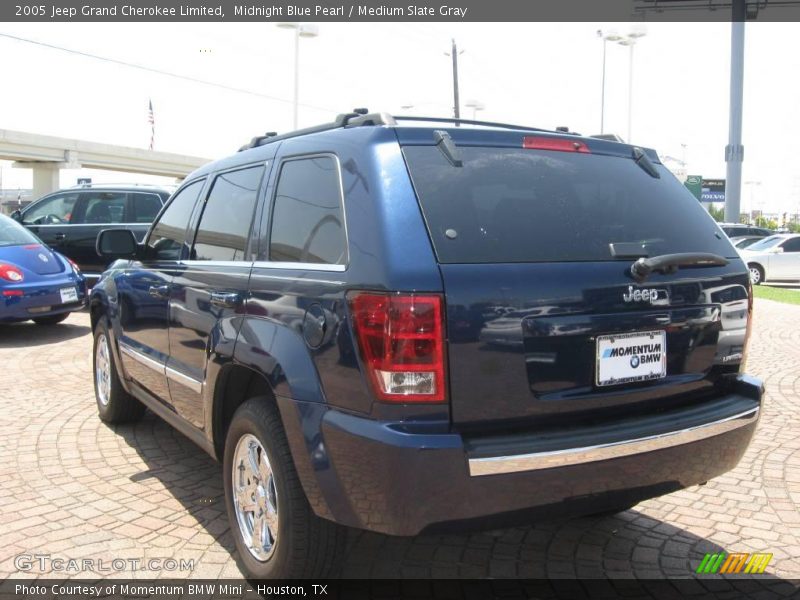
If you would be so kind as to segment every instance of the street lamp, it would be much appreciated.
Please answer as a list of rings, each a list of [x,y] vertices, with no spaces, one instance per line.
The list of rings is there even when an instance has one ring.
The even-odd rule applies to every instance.
[[[749,222],[752,223],[754,222],[753,215],[753,209],[755,205],[754,200],[754,187],[760,187],[763,183],[760,181],[753,180],[751,181],[745,181],[744,184],[750,187],[749,210]]]
[[[452,107],[443,103],[437,102],[411,102],[407,102],[399,106],[403,111],[413,110],[421,110],[427,107],[435,107],[437,111],[440,110],[448,114],[452,109]]]
[[[647,34],[643,26],[632,30],[628,35],[623,37],[618,43],[629,48],[629,70],[628,93],[628,111],[627,140],[629,144],[632,140],[632,117],[633,95],[633,79],[634,57],[634,48],[638,39],[643,37]]]
[[[603,32],[602,30],[597,30],[597,36],[603,39],[603,68],[601,102],[601,133],[604,133],[604,106],[605,88],[606,56],[606,42],[615,42],[621,45],[629,48],[628,108],[627,141],[631,143],[632,128],[633,80],[634,48],[638,39],[646,36],[646,30],[643,26],[633,27],[627,35],[620,35],[614,31]]]
[[[476,120],[476,116],[478,111],[485,110],[485,104],[477,100],[472,99],[467,101],[465,105],[468,108],[472,108],[473,112],[472,116],[472,120]]]
[[[294,82],[293,105],[293,129],[297,130],[298,126],[299,86],[299,44],[300,38],[310,38],[317,37],[319,33],[318,29],[315,25],[295,23],[278,23],[277,27],[285,29],[291,29],[295,31],[294,52]]]
[[[597,36],[603,40],[602,80],[601,87],[601,108],[600,133],[604,134],[604,114],[606,71],[606,58],[607,42],[617,42],[623,38],[613,30],[604,33],[602,30],[597,30]]]

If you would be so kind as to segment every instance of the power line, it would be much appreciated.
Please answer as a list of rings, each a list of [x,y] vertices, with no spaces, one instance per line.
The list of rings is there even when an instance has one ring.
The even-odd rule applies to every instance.
[[[293,104],[292,100],[282,98],[247,89],[233,86],[162,70],[143,65],[106,57],[68,48],[0,32],[0,36],[20,42],[27,43],[59,51],[123,66],[199,84],[262,98],[288,104]],[[309,108],[337,113],[336,109],[303,103],[299,105]]]

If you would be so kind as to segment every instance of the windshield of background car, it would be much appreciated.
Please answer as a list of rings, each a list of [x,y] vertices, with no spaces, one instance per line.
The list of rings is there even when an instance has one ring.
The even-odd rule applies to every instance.
[[[776,245],[785,239],[779,236],[770,236],[759,241],[746,248],[747,250],[756,251],[766,250]]]
[[[591,154],[521,149],[458,146],[464,166],[454,167],[439,149],[433,146],[405,146],[403,151],[438,259],[442,263],[483,263],[601,261],[615,259],[609,246],[646,249],[638,255],[652,256],[682,252],[708,252],[735,259],[738,254],[702,206],[668,170],[658,163],[654,165],[661,178],[653,178],[631,159]]]
[[[40,240],[26,229],[15,221],[5,216],[0,216],[0,247],[7,246],[34,244],[41,244]]]

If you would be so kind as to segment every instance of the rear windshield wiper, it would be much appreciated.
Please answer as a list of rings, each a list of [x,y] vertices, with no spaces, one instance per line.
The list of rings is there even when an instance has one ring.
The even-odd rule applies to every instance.
[[[730,262],[723,257],[712,253],[677,253],[657,256],[649,258],[640,258],[631,265],[630,272],[634,279],[641,284],[653,272],[660,272],[666,274],[672,274],[682,267],[726,266]]]
[[[434,141],[437,147],[442,153],[451,165],[455,167],[462,167],[463,163],[460,152],[448,132],[440,130],[435,130],[433,133]]]
[[[634,162],[653,178],[660,178],[660,174],[647,155],[641,148],[634,147],[632,151]]]

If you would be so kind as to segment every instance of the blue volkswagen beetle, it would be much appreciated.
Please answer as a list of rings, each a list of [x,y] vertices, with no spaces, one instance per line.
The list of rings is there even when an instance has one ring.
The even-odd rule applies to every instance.
[[[31,320],[40,325],[52,325],[61,322],[73,311],[80,310],[86,303],[86,281],[78,268],[68,259],[45,246],[41,240],[18,223],[4,215],[0,215],[0,323],[4,323]]]

